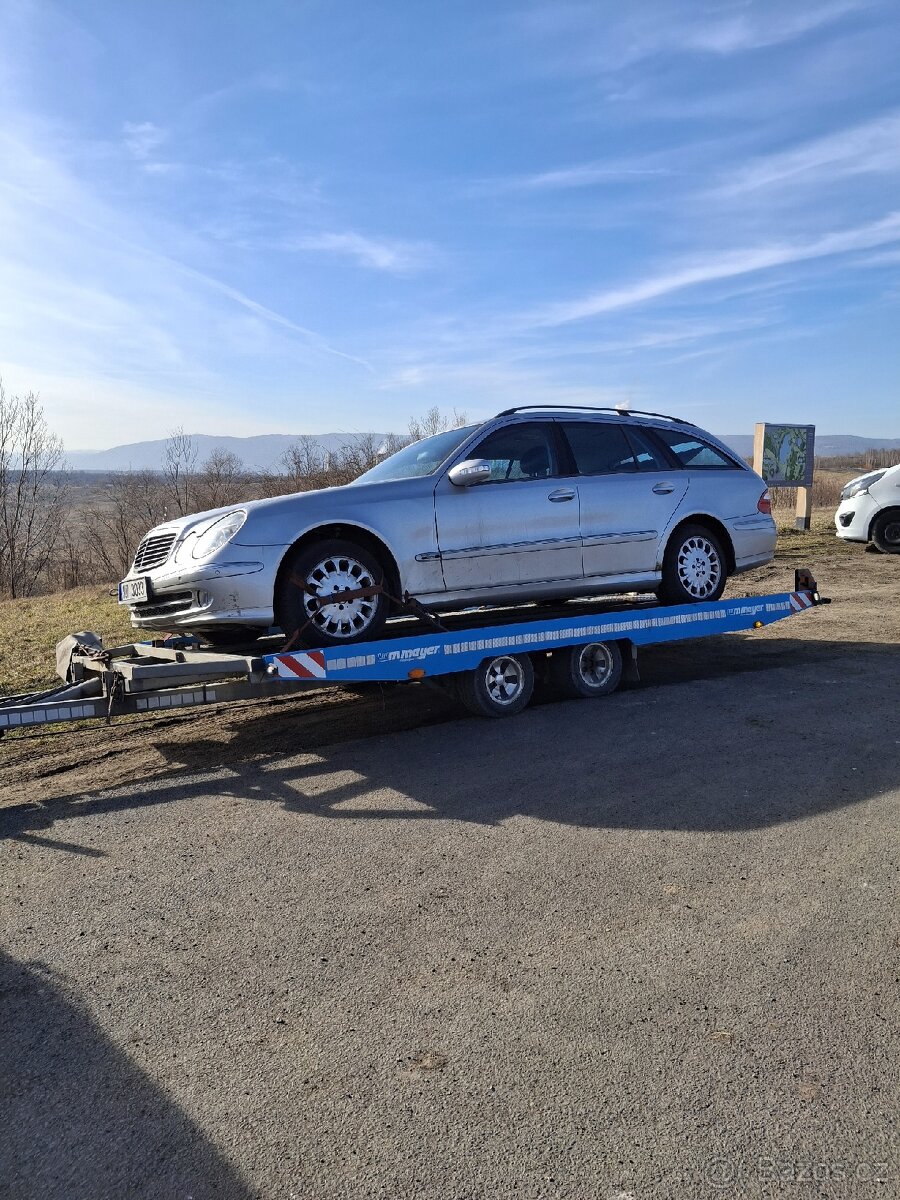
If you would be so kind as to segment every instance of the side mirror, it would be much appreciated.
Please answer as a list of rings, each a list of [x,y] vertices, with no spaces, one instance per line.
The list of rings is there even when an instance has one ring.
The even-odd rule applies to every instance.
[[[485,459],[470,459],[457,464],[448,472],[448,478],[451,483],[460,487],[466,487],[485,482],[490,479],[492,467]]]

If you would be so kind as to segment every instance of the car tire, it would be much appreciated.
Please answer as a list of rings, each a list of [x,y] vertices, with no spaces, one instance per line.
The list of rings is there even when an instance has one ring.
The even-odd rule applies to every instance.
[[[698,524],[688,523],[678,527],[670,537],[664,556],[661,585],[657,594],[663,604],[676,605],[712,602],[720,598],[727,582],[727,560],[719,538],[706,527]]]
[[[895,554],[900,553],[900,509],[891,509],[879,513],[871,526],[871,540],[878,550],[886,554]]]
[[[530,656],[526,655],[500,655],[485,660],[475,669],[458,675],[457,692],[459,699],[466,709],[474,715],[495,718],[515,715],[523,710],[530,701],[534,687],[534,669]]]
[[[275,599],[276,621],[291,644],[315,648],[345,645],[375,638],[382,630],[388,615],[390,601],[381,591],[369,597],[329,605],[316,598],[330,593],[382,586],[384,579],[383,566],[371,552],[354,542],[336,539],[312,543],[296,551],[286,562]],[[315,589],[317,596],[310,594],[309,588]]]
[[[566,698],[594,698],[607,695],[615,691],[621,680],[623,668],[622,653],[618,641],[577,645],[555,651],[551,658],[547,680],[554,692]]]

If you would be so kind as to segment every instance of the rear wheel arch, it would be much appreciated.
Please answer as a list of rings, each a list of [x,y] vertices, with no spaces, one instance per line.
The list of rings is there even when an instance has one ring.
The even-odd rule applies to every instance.
[[[673,529],[667,540],[662,560],[657,596],[663,604],[690,604],[716,601],[721,596],[730,573],[729,564],[733,559],[733,551],[727,533],[721,534],[718,521],[699,520],[695,517],[683,520]]]
[[[725,565],[728,576],[734,575],[736,568],[736,560],[734,548],[730,533],[722,522],[708,514],[701,513],[681,517],[671,530],[662,549],[661,562],[670,543],[683,527],[688,525],[701,526],[705,528],[717,538],[725,555],[726,560]]]

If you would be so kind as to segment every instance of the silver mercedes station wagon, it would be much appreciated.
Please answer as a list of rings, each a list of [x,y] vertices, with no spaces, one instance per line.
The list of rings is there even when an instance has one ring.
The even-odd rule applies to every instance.
[[[443,432],[404,447],[348,485],[252,502],[169,521],[147,533],[118,592],[138,629],[196,632],[215,644],[241,640],[275,626],[304,646],[332,646],[376,637],[405,593],[433,611],[630,592],[655,592],[667,605],[713,601],[721,595],[728,576],[764,564],[774,556],[776,530],[764,481],[720,441],[691,424],[670,416],[563,407],[510,408],[487,422]]]

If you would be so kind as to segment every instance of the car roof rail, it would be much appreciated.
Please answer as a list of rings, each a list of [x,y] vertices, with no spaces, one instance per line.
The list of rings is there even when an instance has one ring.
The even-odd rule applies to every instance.
[[[509,408],[497,414],[498,417],[514,414],[521,411],[559,409],[577,411],[614,413],[619,416],[625,417],[634,415],[647,416],[670,421],[684,425],[692,425],[689,421],[668,414],[632,409],[624,410],[612,407],[573,405],[548,403],[544,404],[520,405]]]

